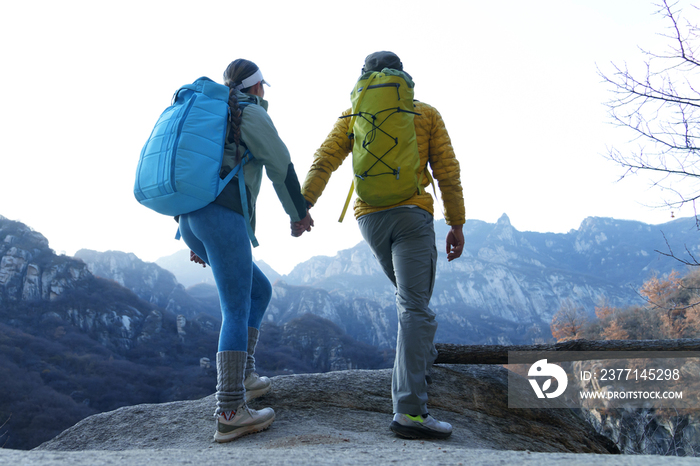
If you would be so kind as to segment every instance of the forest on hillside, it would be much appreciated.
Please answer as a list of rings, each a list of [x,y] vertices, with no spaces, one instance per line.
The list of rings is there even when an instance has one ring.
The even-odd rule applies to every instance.
[[[594,317],[569,302],[565,302],[552,319],[551,328],[553,336],[560,342],[579,339],[596,340],[671,340],[700,338],[700,268],[693,268],[683,277],[676,271],[664,277],[655,276],[646,281],[638,291],[644,303],[622,307],[612,307],[603,299],[596,308]],[[623,452],[628,453],[685,456],[700,456],[700,418],[697,414],[697,409],[683,408],[671,408],[652,402],[644,408],[631,409],[623,408],[604,408],[582,409],[583,414],[596,429],[613,440]],[[655,388],[683,393],[687,397],[700,392],[700,382],[697,375],[700,370],[700,357],[669,360],[667,367],[675,368],[677,377],[667,378],[658,384]],[[625,367],[645,376],[650,367],[659,367],[659,362],[651,359],[628,359],[615,367]],[[625,380],[603,382],[587,386],[601,392],[613,391],[635,386],[634,382]],[[578,370],[606,366],[604,361],[584,361],[577,365]]]
[[[219,327],[208,328],[209,318],[201,323],[194,319],[188,321],[186,338],[178,334],[175,314],[152,307],[162,322],[162,331],[142,332],[134,341],[123,338],[115,327],[114,334],[82,329],[69,319],[71,314],[83,319],[96,309],[108,308],[117,302],[147,311],[148,305],[116,283],[105,279],[92,278],[86,288],[67,290],[55,301],[27,301],[5,302],[0,307],[0,435],[0,448],[32,449],[88,416],[132,405],[198,399],[214,394],[216,383],[215,362]],[[304,373],[357,368],[370,369],[390,367],[393,362],[393,352],[379,352],[376,347],[355,341],[334,324],[317,316],[306,315],[282,326],[267,322],[263,326],[256,356],[258,372],[262,375]],[[144,328],[150,325],[147,318]]]

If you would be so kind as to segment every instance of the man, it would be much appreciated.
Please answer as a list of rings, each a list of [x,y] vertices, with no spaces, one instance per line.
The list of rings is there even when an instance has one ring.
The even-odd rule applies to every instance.
[[[425,175],[429,166],[442,194],[446,223],[452,227],[446,238],[448,262],[461,256],[464,243],[462,228],[465,218],[459,166],[441,116],[436,109],[427,104],[413,101],[415,133],[420,162],[417,174],[421,185],[409,198],[389,206],[370,205],[358,197],[354,206],[354,212],[362,233],[386,275],[396,287],[396,301],[398,317],[398,331],[395,361],[392,376],[392,394],[394,417],[389,428],[399,436],[410,438],[446,438],[451,435],[452,425],[435,420],[428,412],[426,372],[437,356],[433,341],[437,326],[434,312],[428,308],[434,285],[437,255],[433,222],[433,197],[423,189],[430,184],[430,176]],[[353,109],[349,109],[337,121],[323,145],[316,151],[314,160],[301,190],[310,207],[314,205],[322,193],[331,175],[353,149],[353,139],[347,136],[354,131],[350,126]],[[366,58],[361,80],[375,71],[402,76],[413,86],[411,77],[403,71],[403,66],[398,56],[391,52],[376,52]],[[297,236],[311,229],[299,223],[292,225],[293,235]]]

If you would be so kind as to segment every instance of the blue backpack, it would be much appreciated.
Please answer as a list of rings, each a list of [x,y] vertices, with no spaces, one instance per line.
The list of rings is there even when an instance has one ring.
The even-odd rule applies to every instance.
[[[228,104],[229,88],[203,76],[191,84],[183,86],[174,94],[172,104],[160,116],[141,152],[137,168],[134,189],[134,195],[139,203],[163,215],[176,216],[188,213],[202,208],[215,200],[229,182],[238,174],[240,193],[249,236],[254,246],[258,245],[251,227],[248,213],[246,192],[242,167],[254,156],[246,149],[241,162],[224,179],[220,178],[230,110]],[[179,239],[179,230],[175,238]]]

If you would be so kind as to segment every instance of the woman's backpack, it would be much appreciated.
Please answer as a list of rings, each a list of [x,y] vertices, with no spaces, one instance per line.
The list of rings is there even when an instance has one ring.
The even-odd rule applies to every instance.
[[[229,87],[217,83],[206,77],[202,77],[190,84],[183,86],[174,94],[172,104],[161,114],[141,152],[136,172],[134,195],[139,203],[161,214],[172,216],[182,215],[202,208],[214,201],[228,183],[238,174],[243,206],[247,205],[242,166],[254,156],[247,150],[241,161],[224,179],[220,179],[230,111],[228,103]],[[253,245],[258,246],[250,227],[249,235]],[[247,209],[243,209],[247,224],[250,225]]]

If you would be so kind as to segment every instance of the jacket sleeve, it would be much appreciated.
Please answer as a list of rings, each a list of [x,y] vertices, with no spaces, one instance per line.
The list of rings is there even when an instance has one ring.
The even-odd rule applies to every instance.
[[[332,173],[339,167],[347,156],[352,150],[353,140],[348,137],[347,132],[350,118],[338,118],[329,134],[321,146],[314,154],[314,159],[304,182],[302,189],[302,193],[307,201],[312,205],[316,203],[326,186]],[[351,114],[351,108],[343,112],[343,116]]]
[[[271,181],[282,206],[293,221],[298,221],[306,217],[306,203],[301,193],[300,185],[287,148],[283,141],[281,140],[273,123],[266,111],[262,107],[255,105],[250,105],[243,114],[243,123],[241,127],[241,138],[245,143],[256,159],[264,165],[267,176]]]
[[[443,120],[438,110],[431,107],[433,111],[431,115],[429,149],[429,161],[433,176],[438,182],[445,211],[445,220],[448,225],[460,225],[465,223],[465,211],[463,193],[460,178],[460,167]]]

